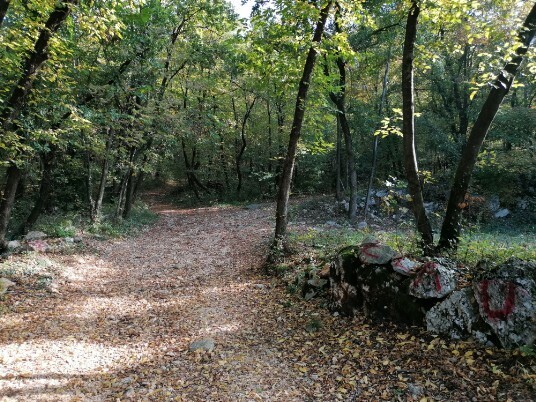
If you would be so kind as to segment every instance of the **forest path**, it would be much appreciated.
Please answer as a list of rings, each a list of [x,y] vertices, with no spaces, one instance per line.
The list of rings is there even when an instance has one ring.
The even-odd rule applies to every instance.
[[[303,354],[305,343],[313,334],[304,330],[311,317],[298,304],[292,305],[285,290],[270,284],[270,279],[262,275],[261,268],[271,233],[273,209],[269,206],[187,209],[183,211],[157,202],[153,207],[162,218],[147,231],[136,237],[119,240],[94,241],[88,246],[92,251],[86,255],[62,256],[67,280],[59,293],[45,300],[19,300],[15,313],[4,316],[1,330],[2,356],[0,363],[0,400],[133,400],[200,400],[305,400],[313,398],[315,377],[308,376]],[[191,341],[212,337],[216,348],[210,353],[189,352]],[[321,393],[320,382],[316,390]]]
[[[285,401],[531,400],[534,390],[526,364],[517,364],[510,353],[476,346],[468,342],[450,342],[431,336],[416,328],[406,329],[389,324],[375,324],[358,317],[351,320],[333,316],[317,298],[307,302],[297,295],[290,295],[279,280],[264,276],[261,268],[272,232],[273,206],[178,209],[153,199],[153,207],[162,217],[157,223],[135,237],[119,240],[89,241],[86,252],[69,255],[51,254],[47,257],[61,269],[62,284],[57,294],[22,289],[8,294],[8,309],[0,312],[0,401]],[[214,339],[215,347],[211,352],[193,352],[188,349],[193,341],[209,338]]]

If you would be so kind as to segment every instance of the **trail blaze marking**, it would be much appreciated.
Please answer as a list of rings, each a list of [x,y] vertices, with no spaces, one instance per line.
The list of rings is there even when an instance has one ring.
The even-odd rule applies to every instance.
[[[436,289],[437,292],[441,292],[442,288],[439,274],[436,270],[436,262],[426,262],[422,267],[420,271],[418,272],[416,277],[413,282],[413,286],[417,286],[421,284],[423,280],[425,275],[433,277]]]
[[[376,244],[367,244],[362,246],[361,251],[363,254],[371,258],[377,258],[380,256],[376,254],[370,252],[370,249],[376,247]]]
[[[482,308],[486,314],[490,319],[496,319],[505,320],[513,311],[515,307],[516,293],[517,285],[511,282],[507,282],[506,295],[501,309],[491,309],[490,304],[489,287],[491,280],[483,280],[479,285],[480,290],[482,299]]]

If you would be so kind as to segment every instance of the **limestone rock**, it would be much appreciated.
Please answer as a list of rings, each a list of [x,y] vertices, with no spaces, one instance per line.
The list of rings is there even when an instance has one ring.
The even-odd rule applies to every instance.
[[[480,318],[477,304],[471,288],[466,288],[454,292],[440,303],[430,309],[425,316],[427,330],[431,332],[448,336],[454,339],[463,339],[468,337],[473,334],[473,329]]]
[[[390,247],[382,244],[378,242],[371,242],[367,243],[363,243],[360,247],[359,251],[359,255],[360,261],[364,264],[374,264],[381,265],[386,264],[392,260],[396,256],[396,252]]]
[[[17,240],[12,240],[7,243],[7,249],[9,250],[13,250],[17,249],[21,247],[21,242]]]
[[[454,291],[456,287],[456,278],[454,270],[438,262],[433,260],[422,265],[409,285],[409,294],[422,299],[438,299],[443,298]]]
[[[46,238],[47,236],[44,232],[38,231],[29,231],[24,238],[24,240],[29,241],[38,240],[42,240]]]
[[[495,219],[496,218],[503,218],[509,215],[510,215],[510,211],[508,209],[504,208],[499,210],[494,214]]]
[[[211,351],[215,348],[215,343],[213,339],[209,338],[204,338],[206,339],[202,339],[192,342],[189,347],[189,350],[193,352],[193,351],[200,350],[207,351]]]
[[[536,262],[529,262],[513,258],[501,265],[490,268],[486,262],[479,266],[480,272],[476,274],[473,283],[473,287],[481,316],[497,337],[503,347],[508,348],[534,344],[536,340]]]
[[[0,296],[4,295],[7,291],[9,287],[17,285],[15,283],[6,278],[2,277],[1,279],[0,277]]]
[[[391,265],[394,271],[402,275],[407,276],[411,276],[419,266],[419,263],[406,257],[400,257],[392,260]]]

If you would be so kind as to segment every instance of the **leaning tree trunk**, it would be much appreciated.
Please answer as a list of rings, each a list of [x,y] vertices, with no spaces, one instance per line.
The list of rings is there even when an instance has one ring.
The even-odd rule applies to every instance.
[[[519,33],[519,40],[522,44],[516,50],[515,57],[508,61],[495,80],[484,104],[471,131],[460,159],[452,186],[438,246],[438,250],[456,249],[460,232],[460,224],[463,201],[467,191],[473,170],[479,153],[488,131],[504,98],[509,91],[522,61],[536,33],[536,4],[534,4]]]
[[[414,104],[414,83],[413,70],[414,50],[416,38],[417,26],[420,9],[416,1],[414,1],[408,15],[403,52],[402,71],[403,124],[403,142],[406,177],[408,181],[408,188],[412,201],[413,210],[417,225],[417,229],[421,237],[423,250],[428,254],[433,246],[433,235],[429,221],[424,206],[421,183],[419,179],[415,145]]]
[[[33,50],[29,52],[24,61],[22,67],[22,74],[14,88],[0,115],[0,130],[4,132],[13,131],[16,127],[16,121],[22,112],[24,102],[31,90],[37,73],[42,65],[49,57],[49,43],[52,36],[57,31],[68,16],[71,9],[71,5],[78,3],[78,0],[65,0],[54,8],[35,42]],[[18,185],[21,175],[20,169],[12,162],[7,171],[7,181],[0,204],[0,250],[4,249],[6,244],[5,237]],[[6,11],[10,2],[4,1],[5,5],[2,5]]]
[[[314,46],[321,42],[326,21],[333,1],[329,1],[326,5],[320,12],[320,17],[317,22],[313,38],[313,44],[309,49],[304,68],[302,77],[299,86],[294,115],[286,156],[284,162],[283,169],[279,185],[276,210],[275,244],[284,240],[287,231],[288,217],[288,203],[291,185],[291,182],[295,164],[295,159],[298,141],[300,137],[304,117],[305,107],[305,102],[310,84],[312,74],[318,53]]]
[[[247,141],[245,133],[247,122],[251,114],[251,112],[255,104],[257,98],[255,97],[249,107],[246,100],[246,111],[241,123],[240,140],[240,145],[237,153],[235,158],[235,162],[237,177],[237,186],[236,191],[238,197],[241,192],[243,181],[243,173],[241,167],[242,163],[242,159],[247,146]]]

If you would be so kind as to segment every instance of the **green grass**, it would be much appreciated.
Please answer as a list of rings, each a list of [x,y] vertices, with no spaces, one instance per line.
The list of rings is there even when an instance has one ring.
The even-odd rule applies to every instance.
[[[103,217],[100,222],[91,225],[87,227],[87,231],[96,235],[113,238],[117,237],[121,237],[137,233],[145,227],[153,224],[159,219],[158,215],[150,210],[147,205],[140,203],[136,203],[132,210],[129,218],[118,221],[114,221],[113,216],[114,211],[112,206],[110,206],[104,210]]]

